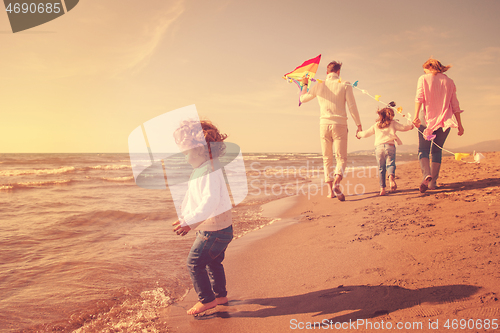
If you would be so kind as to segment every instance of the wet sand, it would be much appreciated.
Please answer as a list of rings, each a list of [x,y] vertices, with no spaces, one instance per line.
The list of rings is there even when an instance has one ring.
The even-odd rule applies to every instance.
[[[220,306],[195,318],[185,313],[198,300],[192,289],[182,300],[163,311],[158,321],[164,322],[170,332],[290,332],[308,328],[363,332],[401,328],[405,331],[430,331],[432,327],[442,331],[463,331],[483,331],[489,324],[490,330],[500,323],[500,153],[488,153],[481,164],[465,163],[445,156],[438,184],[440,188],[422,194],[418,191],[421,175],[417,161],[397,166],[398,191],[385,197],[378,196],[378,181],[375,174],[350,174],[343,182],[350,181],[352,195],[357,184],[358,194],[364,185],[364,194],[347,196],[345,202],[326,198],[326,188],[323,195],[291,197],[267,204],[265,212],[283,219],[232,242],[228,248],[225,263],[230,301],[228,306]]]

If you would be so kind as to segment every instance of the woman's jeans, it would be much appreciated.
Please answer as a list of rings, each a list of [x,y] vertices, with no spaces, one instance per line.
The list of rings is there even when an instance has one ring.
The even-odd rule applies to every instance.
[[[396,149],[395,145],[387,144],[381,144],[376,146],[375,151],[379,172],[379,176],[380,188],[386,188],[386,171],[390,175],[395,175],[396,163],[395,165]]]
[[[426,140],[421,133],[427,128],[422,124],[419,128],[420,132],[418,132],[419,142],[418,156],[419,160],[423,158],[429,158],[429,154],[433,155],[432,156],[432,162],[437,163],[441,163],[442,157],[442,149],[436,146],[435,143],[442,148],[448,135],[450,131],[450,127],[445,131],[441,128],[438,129],[431,134],[436,135],[436,136],[433,140],[435,144],[432,144],[432,141]]]
[[[230,226],[224,229],[216,231],[197,231],[195,241],[191,249],[187,259],[187,264],[194,288],[198,295],[199,301],[204,304],[214,301],[216,297],[227,297],[225,272],[222,263],[224,259],[226,249],[233,237],[233,228]]]

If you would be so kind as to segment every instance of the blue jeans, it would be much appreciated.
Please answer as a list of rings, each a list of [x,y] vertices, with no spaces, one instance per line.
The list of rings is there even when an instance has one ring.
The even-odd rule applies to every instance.
[[[429,154],[433,155],[432,156],[432,162],[441,163],[442,157],[442,150],[430,141],[426,140],[420,132],[418,133],[419,141],[419,145],[418,154],[419,160],[423,158],[429,158]],[[433,141],[442,148],[448,135],[450,131],[450,127],[445,131],[441,128],[440,128],[432,133],[436,136]],[[422,133],[426,128],[423,124],[418,128]]]
[[[187,259],[187,264],[194,288],[198,295],[199,301],[204,304],[214,301],[216,297],[227,297],[225,272],[222,263],[224,259],[226,249],[233,237],[233,230],[232,225],[224,229],[216,231],[196,231],[196,237]]]
[[[376,146],[375,153],[379,171],[379,176],[380,188],[386,188],[386,171],[390,175],[395,175],[396,163],[395,165],[396,149],[395,145],[385,144],[381,144]]]

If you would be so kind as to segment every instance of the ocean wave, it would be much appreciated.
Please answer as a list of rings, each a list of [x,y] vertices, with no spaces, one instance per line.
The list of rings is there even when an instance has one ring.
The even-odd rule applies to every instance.
[[[250,155],[243,154],[243,159],[246,160],[258,160],[263,158],[267,158],[269,156],[265,155],[258,155],[248,156]]]
[[[323,156],[320,155],[322,154],[314,153],[299,153],[295,155],[302,156],[310,156],[322,158]]]
[[[291,161],[289,162],[298,161],[316,159],[322,159],[322,155],[318,156],[317,154],[269,154],[271,155],[261,156],[244,156],[244,160],[248,162],[259,161]]]
[[[76,314],[72,315],[71,321],[80,322],[81,326],[71,331],[75,333],[92,332],[165,332],[165,323],[159,320],[161,313],[173,303],[176,298],[183,299],[190,289],[184,286],[184,294],[172,294],[167,290],[161,287],[156,287],[155,289],[143,291],[138,295],[130,292],[125,288],[120,290],[127,294],[114,297],[113,301],[102,301],[102,304],[106,304],[107,307],[97,308],[93,311],[100,315],[91,315],[87,312],[84,316]]]
[[[75,226],[95,225],[96,222],[113,223],[138,222],[145,221],[164,220],[174,216],[166,212],[162,211],[160,212],[134,213],[118,210],[103,210],[80,214],[77,214],[66,218],[64,223],[66,226],[77,225]]]
[[[106,181],[115,182],[125,182],[134,181],[134,176],[127,176],[123,177],[116,177],[110,178],[102,177],[101,179]]]
[[[74,167],[59,167],[61,168],[53,169],[38,169],[16,170],[8,170],[0,171],[0,176],[5,176],[10,177],[10,176],[33,175],[46,175],[61,174],[74,172],[77,169]]]
[[[300,177],[309,177],[323,174],[323,167],[318,165],[317,167],[312,166],[309,168],[303,166],[301,167],[295,167],[291,166],[285,167],[272,167],[266,166],[265,168],[255,169],[250,170],[252,171],[247,171],[248,176],[256,177],[263,176],[267,178],[273,177],[277,178]]]
[[[85,169],[104,170],[117,170],[130,169],[133,167],[129,165],[96,165],[98,166],[94,166],[83,168]]]
[[[255,158],[257,159],[244,158],[244,160],[251,160],[266,161],[278,161],[281,159],[279,158],[270,158],[266,157],[264,158]]]
[[[38,188],[42,187],[60,185],[66,185],[70,183],[74,182],[74,180],[68,179],[64,180],[43,181],[37,182],[26,182],[10,184],[6,184],[0,185],[0,191],[8,191],[22,189]]]

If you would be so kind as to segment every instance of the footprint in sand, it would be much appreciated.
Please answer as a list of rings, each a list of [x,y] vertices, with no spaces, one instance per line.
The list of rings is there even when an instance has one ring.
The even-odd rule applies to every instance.
[[[458,315],[462,318],[487,318],[492,319],[499,318],[500,316],[500,309],[498,308],[494,308],[490,307],[488,308],[484,308],[480,307],[482,308],[475,308],[458,311]]]
[[[442,309],[441,311],[440,309],[433,307],[418,306],[411,309],[411,312],[416,316],[425,318],[429,317],[433,317],[438,315],[442,313]]]

